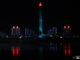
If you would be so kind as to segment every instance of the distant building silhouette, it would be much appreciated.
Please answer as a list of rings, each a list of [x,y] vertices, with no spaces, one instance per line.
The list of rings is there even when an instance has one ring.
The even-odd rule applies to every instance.
[[[56,36],[57,34],[57,27],[54,27],[50,29],[47,31],[47,34]]]
[[[15,36],[13,37],[17,36],[20,36],[20,27],[18,26],[13,26],[11,29],[11,36]]]
[[[26,38],[31,37],[34,35],[34,31],[32,29],[26,28],[25,29],[25,36]]]
[[[63,36],[66,37],[71,37],[72,35],[72,31],[71,26],[64,26],[63,31]]]
[[[0,32],[0,38],[8,38],[8,35],[6,33]]]

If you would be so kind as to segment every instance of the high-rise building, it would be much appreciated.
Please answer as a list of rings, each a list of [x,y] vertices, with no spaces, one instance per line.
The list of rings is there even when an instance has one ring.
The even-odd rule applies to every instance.
[[[20,27],[18,26],[13,26],[11,29],[11,35],[17,37],[15,36],[20,36]]]
[[[72,35],[72,31],[71,26],[64,26],[63,31],[63,36],[66,37],[71,37]]]
[[[53,31],[53,35],[57,35],[57,27],[53,27],[52,29]]]
[[[47,31],[47,34],[51,35],[55,35],[56,37],[57,33],[57,27],[54,27],[50,29]]]
[[[34,31],[32,29],[26,28],[25,29],[25,36],[26,38],[31,37],[34,35]]]

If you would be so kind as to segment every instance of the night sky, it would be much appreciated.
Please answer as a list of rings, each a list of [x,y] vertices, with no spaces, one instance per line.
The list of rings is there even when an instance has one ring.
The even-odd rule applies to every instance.
[[[39,9],[38,5],[39,1],[42,1],[43,5],[42,9],[43,19],[43,23],[44,31],[46,31],[52,27],[55,26],[57,26],[59,31],[60,31],[63,26],[66,25],[71,25],[73,29],[74,33],[78,34],[77,33],[80,31],[77,31],[79,26],[79,22],[78,19],[79,21],[79,16],[77,14],[79,10],[78,11],[78,7],[75,7],[78,5],[74,4],[74,8],[73,5],[72,0],[67,1],[61,0],[28,0],[27,2],[25,1],[18,1],[14,2],[16,1],[11,1],[8,6],[5,5],[4,10],[4,11],[0,12],[4,15],[1,15],[0,18],[0,22],[1,20],[0,25],[0,31],[2,31],[6,32],[10,31],[11,26],[13,25],[17,25],[22,26],[20,27],[24,29],[26,27],[34,29],[36,32],[38,29],[39,22],[38,24],[39,18]],[[9,10],[7,12],[5,9]],[[3,13],[4,12],[5,13],[7,14],[4,14]],[[5,7],[9,7],[7,8]]]

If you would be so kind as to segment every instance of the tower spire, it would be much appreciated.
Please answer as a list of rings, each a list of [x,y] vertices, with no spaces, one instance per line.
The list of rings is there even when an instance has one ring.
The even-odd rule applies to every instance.
[[[39,38],[43,38],[43,29],[42,18],[42,9],[41,11],[42,7],[41,9],[42,5],[42,2],[39,2],[40,11],[38,12],[40,12],[39,15]]]
[[[42,7],[42,2],[39,2],[39,7]]]

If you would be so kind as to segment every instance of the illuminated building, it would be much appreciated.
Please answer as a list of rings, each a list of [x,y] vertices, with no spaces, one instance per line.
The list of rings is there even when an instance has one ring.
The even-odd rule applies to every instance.
[[[64,26],[63,31],[63,36],[66,37],[71,37],[72,35],[72,31],[71,26]]]
[[[20,36],[20,27],[18,26],[13,26],[11,29],[11,35],[15,37],[16,36]]]
[[[34,35],[34,31],[31,29],[25,28],[25,36],[26,38],[31,37]]]
[[[57,27],[53,27],[53,28],[47,31],[47,34],[56,36],[57,34]]]

